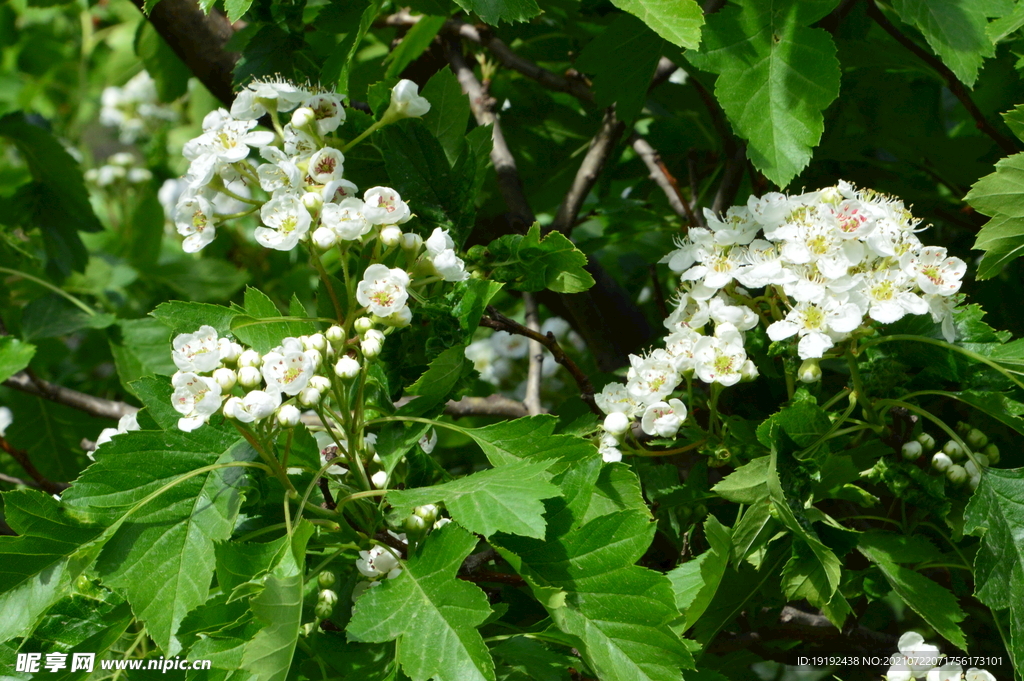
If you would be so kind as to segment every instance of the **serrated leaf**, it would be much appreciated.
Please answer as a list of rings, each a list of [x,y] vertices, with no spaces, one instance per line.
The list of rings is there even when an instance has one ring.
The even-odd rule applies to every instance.
[[[268,296],[257,289],[250,287],[245,291],[245,314],[234,317],[231,322],[232,332],[239,341],[264,354],[280,344],[285,337],[294,337],[315,333],[316,327],[312,322],[292,320],[280,320],[282,313]]]
[[[598,517],[625,510],[632,510],[640,512],[650,517],[650,512],[643,498],[639,479],[630,467],[623,462],[601,465],[597,479],[593,482],[593,489],[588,506],[578,524],[584,524]]]
[[[440,69],[424,86],[422,94],[431,104],[431,109],[421,118],[430,132],[440,143],[450,164],[454,166],[462,149],[466,143],[466,130],[470,114],[470,104],[457,79],[450,69]]]
[[[365,592],[354,605],[351,619],[346,630],[350,641],[375,642],[397,641],[399,661],[404,672],[414,681],[495,681],[494,664],[477,628],[490,613],[486,596],[477,586],[455,579],[456,571],[477,544],[477,539],[463,528],[451,523],[429,534],[420,551],[405,562],[401,575]],[[417,622],[417,629],[409,630],[409,622]]]
[[[389,53],[385,60],[388,65],[385,75],[386,79],[396,78],[400,76],[407,66],[417,59],[427,50],[447,19],[447,16],[422,16],[408,31],[396,48]]]
[[[214,544],[230,537],[241,501],[240,486],[244,473],[240,468],[230,467],[206,472],[178,482],[141,509],[112,535],[101,553],[98,564],[106,585],[124,593],[156,642],[168,656],[180,650],[174,634],[184,615],[207,599],[215,565]],[[63,494],[63,501],[76,518],[109,526],[150,493],[174,482],[200,468],[218,463],[245,462],[256,459],[256,452],[241,438],[206,427],[190,433],[147,431],[132,432],[118,437],[97,451],[97,461]]]
[[[248,10],[254,0],[225,0],[224,5],[228,20],[232,24],[238,21]]]
[[[442,501],[454,520],[467,529],[487,537],[499,532],[542,538],[545,530],[544,506],[541,500],[559,496],[560,489],[550,483],[551,475],[547,470],[551,462],[533,463],[522,461],[475,473],[455,481],[423,488],[389,492],[386,499],[402,515],[408,515],[414,507]]]
[[[472,363],[465,356],[465,346],[459,345],[448,349],[443,352],[431,362],[427,370],[406,390],[409,394],[418,395],[419,399],[433,404],[437,404],[445,400],[472,368]]]
[[[687,58],[697,67],[720,75],[714,90],[717,98],[737,134],[748,141],[748,158],[773,182],[784,187],[807,165],[823,132],[823,112],[839,95],[840,70],[833,41],[825,30],[807,27],[830,10],[835,1],[750,0],[741,7],[728,6],[707,18],[700,52],[687,52]]]
[[[476,441],[493,466],[500,466],[523,460],[544,460],[558,458],[593,458],[597,453],[596,448],[591,442],[575,436],[554,434],[557,419],[550,415],[538,415],[499,423],[489,426],[471,429],[461,429],[464,433]]]
[[[612,0],[615,6],[634,15],[643,21],[661,37],[678,46],[688,49],[695,49],[699,46],[704,16],[703,10],[695,0]]]
[[[177,370],[171,355],[170,329],[161,322],[155,319],[146,318],[135,320],[121,320],[118,326],[120,333],[110,341],[110,346],[122,385],[129,391],[131,383],[145,376],[172,376]]]
[[[467,12],[474,12],[486,23],[496,27],[502,20],[510,23],[526,21],[540,14],[540,8],[535,0],[455,0],[458,5]]]
[[[1,336],[0,341],[0,383],[27,367],[35,353],[35,346],[10,336]]]
[[[209,325],[213,327],[222,335],[230,334],[232,319],[240,314],[236,311],[227,307],[203,303],[179,301],[170,301],[157,306],[150,314],[172,330],[172,335],[195,332],[200,326]]]
[[[703,614],[712,601],[728,566],[731,550],[731,532],[713,516],[708,516],[703,525],[710,548],[694,560],[679,566],[667,574],[672,583],[677,607],[685,618],[685,623],[680,629],[684,631],[690,628]]]
[[[1024,469],[990,469],[983,474],[980,485],[972,497],[965,511],[964,533],[982,537],[974,560],[975,580],[975,594],[979,601],[996,611],[1009,609],[1010,631],[1010,654],[1016,669],[1024,668],[1024,603],[1020,597],[1024,586],[1024,525]]]
[[[931,48],[965,85],[973,87],[984,59],[995,56],[995,47],[987,31],[988,23],[984,7],[974,0],[894,0],[893,7],[902,20],[920,30]]]
[[[1024,103],[1002,114],[1003,120],[1013,133],[1019,139],[1024,140]],[[1020,5],[1017,11],[1021,19],[1021,26],[1024,26],[1024,5]]]
[[[763,456],[756,458],[736,469],[713,487],[711,491],[729,501],[750,505],[768,496],[767,483],[770,461],[769,457]]]
[[[525,235],[506,235],[492,242],[487,248],[488,255],[481,265],[491,271],[491,277],[496,281],[508,283],[516,290],[535,292],[546,288],[559,293],[576,293],[584,291],[594,285],[594,278],[584,269],[587,262],[586,256],[573,245],[571,241],[559,232],[551,232],[541,238],[539,223],[534,223]]]
[[[569,681],[568,668],[573,667],[574,658],[568,655],[555,652],[538,641],[522,636],[515,636],[492,648],[492,652],[499,662],[497,673],[498,681]]]
[[[782,584],[783,592],[788,600],[806,600],[813,606],[820,609],[838,629],[842,630],[845,619],[853,612],[844,597],[830,585],[826,566],[819,559],[811,545],[804,541],[795,541],[792,546],[792,553],[782,572]]]

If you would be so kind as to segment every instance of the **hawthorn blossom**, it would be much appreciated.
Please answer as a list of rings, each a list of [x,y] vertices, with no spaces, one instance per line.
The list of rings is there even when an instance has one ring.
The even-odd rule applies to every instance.
[[[262,164],[256,169],[260,185],[263,190],[271,193],[281,190],[296,191],[301,187],[302,175],[298,167],[291,158],[279,149],[272,146],[267,146],[260,150],[261,155],[268,163]]]
[[[394,189],[383,187],[373,187],[365,192],[363,198],[365,205],[363,212],[366,219],[374,225],[388,225],[401,224],[409,220],[411,216],[411,212],[408,206]]]
[[[270,111],[282,112],[292,110],[302,102],[311,98],[310,92],[287,81],[279,78],[252,82],[247,87],[237,94],[231,108],[231,114],[235,119],[255,121]]]
[[[789,312],[784,320],[775,322],[767,328],[767,334],[772,341],[779,341],[795,335],[799,336],[798,351],[800,359],[819,358],[835,344],[834,336],[839,337],[854,330],[861,324],[862,315],[856,304],[842,304],[830,300],[819,305],[811,303],[799,303]]]
[[[310,356],[303,348],[301,341],[295,338],[285,338],[280,346],[263,356],[263,361],[261,370],[263,378],[270,391],[279,391],[291,396],[297,395],[309,382],[312,377],[315,368],[314,363]]]
[[[219,385],[214,379],[197,375],[191,372],[178,372],[172,378],[173,393],[171,398],[174,409],[182,415],[177,424],[179,429],[186,432],[190,432],[200,427],[208,421],[210,417],[220,409],[221,403],[221,389]]]
[[[128,432],[137,431],[141,429],[137,419],[137,412],[132,412],[123,416],[119,419],[117,427],[113,428],[104,428],[100,433],[96,440],[96,447],[98,448],[104,444],[111,441],[112,437],[119,434],[124,434]],[[93,459],[92,452],[86,452],[90,459]],[[1,437],[3,432],[0,432]]]
[[[216,329],[208,325],[203,325],[194,333],[177,335],[172,342],[172,359],[179,370],[185,372],[205,373],[212,371],[220,366],[221,358],[221,349]]]
[[[353,197],[348,197],[337,203],[325,203],[322,209],[321,218],[321,223],[335,233],[339,239],[349,241],[357,240],[369,232],[373,225],[366,218],[364,214],[365,204],[360,199]]]
[[[174,215],[175,226],[179,234],[185,237],[181,247],[187,253],[196,253],[213,241],[216,233],[214,207],[206,198],[196,195],[182,197],[177,204]]]
[[[641,419],[641,427],[645,433],[663,438],[674,438],[687,415],[686,406],[678,399],[673,398],[666,402],[659,401],[648,406]]]
[[[390,269],[385,265],[377,263],[369,266],[365,271],[362,279],[357,286],[356,298],[360,305],[367,307],[371,313],[380,317],[386,317],[404,307],[408,298],[407,286],[410,282],[409,276],[404,270],[397,268]]]
[[[255,235],[256,241],[265,247],[277,250],[291,250],[308,231],[311,223],[311,217],[299,198],[294,195],[284,194],[276,197],[264,204],[260,211],[261,220],[265,226],[256,228]]]
[[[333,93],[325,92],[314,95],[303,102],[302,106],[307,107],[313,111],[319,134],[324,135],[336,130],[346,119],[346,113],[342,103],[346,96]]]
[[[915,282],[924,294],[951,295],[959,291],[961,284],[961,280],[966,271],[966,263],[961,259],[954,257],[947,257],[947,249],[939,247],[926,247],[917,252],[907,252],[900,258],[900,265],[904,272],[914,278]]]
[[[384,118],[391,116],[396,118],[417,117],[425,115],[430,109],[430,104],[427,99],[419,95],[418,86],[410,80],[404,79],[398,82],[392,90],[390,104]]]
[[[281,393],[275,390],[252,390],[242,398],[234,397],[229,398],[224,406],[224,416],[235,419],[243,423],[250,423],[267,418],[275,413],[282,401]]]
[[[432,262],[435,268],[444,281],[453,282],[463,281],[469,278],[469,274],[465,269],[465,263],[456,254],[454,250],[446,250],[434,257]]]
[[[308,163],[308,175],[318,184],[325,184],[340,179],[343,171],[344,157],[339,150],[329,147],[325,147],[314,153]]]
[[[696,375],[705,383],[718,383],[724,386],[734,385],[744,378],[743,370],[747,361],[746,354],[741,344],[727,342],[720,338],[707,336],[700,339],[694,346],[694,366]]]

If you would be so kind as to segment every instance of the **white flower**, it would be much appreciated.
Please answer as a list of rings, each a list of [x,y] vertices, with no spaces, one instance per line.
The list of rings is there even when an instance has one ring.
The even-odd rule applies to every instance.
[[[898,646],[902,659],[890,668],[886,676],[891,681],[899,679],[924,678],[929,671],[935,666],[940,656],[940,651],[936,646],[924,643],[923,637],[916,632],[910,631],[902,635],[898,642]]]
[[[263,357],[262,374],[269,390],[282,392],[293,396],[299,393],[309,382],[315,368],[310,357],[303,349],[301,342],[295,338],[285,338],[280,347],[276,348]]]
[[[313,154],[308,163],[308,175],[318,184],[325,184],[340,179],[343,172],[344,156],[340,151],[331,147],[325,147]]]
[[[409,220],[411,216],[410,209],[395,190],[387,187],[374,187],[365,191],[363,199],[364,203],[363,214],[370,223],[377,225],[384,225],[401,224]]]
[[[296,191],[301,187],[302,176],[298,167],[289,157],[276,147],[268,146],[261,149],[261,154],[268,163],[262,164],[256,169],[260,185],[263,190],[271,193],[281,190]]]
[[[431,429],[428,433],[421,437],[418,443],[424,453],[431,454],[437,443],[438,437],[435,429]]]
[[[916,294],[912,292],[912,282],[907,274],[899,270],[880,270],[867,275],[864,285],[857,290],[851,292],[851,301],[857,304],[863,313],[882,323],[891,323],[899,320],[908,313],[921,314],[928,312],[928,305]]]
[[[798,352],[801,359],[819,358],[834,345],[833,335],[838,336],[852,331],[861,325],[862,315],[857,306],[852,304],[840,304],[831,298],[818,305],[811,303],[799,303],[789,312],[784,320],[775,322],[768,327],[767,334],[772,341],[779,341],[797,334],[800,338]]]
[[[182,246],[183,250],[188,253],[197,252],[213,241],[216,234],[214,208],[211,202],[201,196],[183,196],[178,202],[175,208],[174,218],[175,226],[179,234],[185,237]]]
[[[220,366],[221,353],[217,330],[205,324],[192,334],[180,334],[173,339],[172,346],[172,358],[179,371],[200,373],[211,372]]]
[[[744,305],[730,305],[721,295],[715,297],[708,301],[710,318],[717,324],[726,323],[731,324],[741,331],[750,330],[758,325],[759,319],[755,311]]]
[[[320,147],[318,141],[310,134],[303,130],[296,129],[289,123],[283,127],[284,137],[284,152],[295,161],[308,160]]]
[[[630,417],[636,412],[639,406],[627,390],[626,386],[620,383],[610,383],[605,385],[601,392],[597,393],[594,397],[597,405],[605,414],[618,413],[623,413]]]
[[[705,207],[704,212],[708,228],[713,232],[715,244],[724,245],[747,245],[753,240],[760,228],[759,224],[755,221],[746,207],[734,206],[728,209],[724,219],[720,219],[710,210]]]
[[[953,313],[957,302],[953,298],[937,294],[928,294],[923,297],[928,306],[933,322],[941,324],[941,329],[943,336],[948,343],[954,343],[956,336],[956,332]]]
[[[742,346],[724,341],[717,337],[703,337],[695,344],[694,351],[695,373],[705,383],[718,383],[724,386],[730,386],[739,382],[743,377],[744,364],[747,358]]]
[[[418,117],[425,115],[431,109],[429,101],[419,95],[418,86],[410,80],[403,79],[396,84],[392,91],[390,105],[384,116],[385,119],[390,116],[395,118]]]
[[[274,134],[268,131],[252,131],[257,121],[226,120],[219,126],[186,143],[182,153],[191,162],[188,174],[193,177],[192,186],[206,185],[222,165],[239,162],[247,158],[250,152],[250,147],[266,147],[274,141]]]
[[[734,276],[742,285],[753,288],[760,288],[775,284],[780,285],[786,284],[795,279],[793,273],[784,266],[781,252],[775,244],[761,239],[754,239],[744,252],[744,264],[736,272]]]
[[[723,247],[717,246],[703,253],[698,264],[691,267],[681,274],[682,279],[688,281],[701,280],[702,285],[715,290],[720,289],[730,283],[744,262],[745,249],[741,248]]]
[[[311,222],[311,217],[299,198],[295,195],[285,194],[271,199],[261,207],[260,215],[265,227],[256,227],[255,236],[258,243],[268,248],[285,251],[294,248],[300,238],[308,232]]]
[[[325,203],[340,203],[348,198],[357,198],[358,189],[356,185],[350,181],[345,179],[334,180],[324,185],[321,194]],[[360,207],[363,202],[360,201]]]
[[[444,281],[453,282],[463,281],[469,278],[469,274],[465,269],[465,264],[456,254],[454,250],[445,250],[433,258],[433,264],[435,268]]]
[[[607,463],[614,463],[622,460],[622,454],[618,447],[619,442],[615,436],[607,433],[600,438],[598,449],[603,461]]]
[[[178,372],[172,378],[173,393],[171,398],[174,409],[183,415],[178,422],[178,428],[183,431],[190,432],[202,426],[221,406],[221,388],[212,378],[202,377],[190,372]]]
[[[693,352],[696,344],[703,336],[692,329],[686,328],[671,334],[665,339],[666,349],[671,358],[676,370],[681,374],[694,369],[695,363]]]
[[[333,231],[339,239],[351,241],[359,239],[370,231],[372,225],[366,218],[363,212],[364,204],[360,199],[353,197],[343,199],[340,203],[324,203],[321,215],[321,223]]]
[[[682,293],[679,297],[674,310],[664,322],[664,326],[671,331],[675,331],[687,329],[699,329],[709,322],[710,316],[709,304],[704,300],[698,300],[687,293]]]
[[[227,417],[236,419],[244,423],[251,423],[255,421],[264,419],[274,414],[281,404],[281,394],[273,390],[266,391],[260,390],[252,390],[242,398],[234,397],[228,399],[224,406],[224,413]]]
[[[256,120],[272,109],[278,112],[290,111],[311,96],[309,92],[287,81],[280,79],[263,81],[255,81],[249,84],[247,88],[238,93],[231,109],[231,115],[237,119]]]
[[[645,433],[663,438],[674,438],[687,415],[687,410],[684,404],[678,399],[670,399],[667,403],[659,401],[648,406],[641,419],[641,427]]]
[[[356,566],[360,573],[367,577],[375,577],[386,574],[400,566],[399,561],[391,551],[386,548],[379,546],[374,546],[368,551],[359,551],[360,558],[356,562]]]
[[[962,259],[947,256],[946,248],[934,247],[925,247],[919,252],[907,252],[900,259],[901,268],[913,278],[922,291],[926,294],[934,294],[948,296],[958,292],[961,286],[961,280],[966,271],[966,265]]]
[[[437,227],[423,243],[426,250],[431,257],[436,256],[447,250],[453,249],[455,245],[449,234],[448,230]]]
[[[967,670],[965,677],[965,681],[996,681],[996,677],[986,670],[975,668],[971,668]],[[928,681],[932,681],[930,678]]]
[[[666,351],[655,350],[648,358],[642,358],[630,355],[630,361],[632,366],[627,375],[628,380],[626,388],[630,397],[639,403],[646,406],[660,401],[671,393],[679,385],[680,377],[670,357]]]
[[[342,105],[345,96],[334,93],[320,93],[312,96],[302,104],[312,110],[314,114],[319,134],[324,135],[337,129],[346,118],[346,112]]]
[[[6,429],[13,423],[13,412],[7,407],[0,407],[0,437],[5,437]]]
[[[113,436],[133,431],[137,431],[141,429],[137,419],[137,412],[132,412],[121,417],[116,428],[107,428],[103,429],[97,438],[96,443],[97,448],[111,440]],[[2,421],[2,410],[5,408],[0,408],[0,421]],[[0,436],[3,435],[1,427],[0,429]],[[87,453],[92,460],[91,453]]]
[[[362,279],[357,286],[356,298],[360,305],[367,307],[371,313],[380,317],[386,317],[404,307],[408,298],[408,293],[406,288],[410,282],[409,276],[404,270],[397,268],[390,269],[385,265],[377,263],[369,266],[365,271]]]

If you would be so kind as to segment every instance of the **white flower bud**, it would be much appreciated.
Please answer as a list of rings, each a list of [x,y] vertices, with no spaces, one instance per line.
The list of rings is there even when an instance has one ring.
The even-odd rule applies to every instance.
[[[947,479],[954,485],[960,485],[967,481],[968,474],[964,467],[953,463],[946,471]]]
[[[238,365],[242,367],[259,367],[262,363],[262,356],[254,350],[246,350],[238,357]]]
[[[314,371],[318,369],[322,365],[323,361],[323,357],[322,353],[318,350],[314,349],[309,349],[311,350],[306,350],[304,354],[310,359],[312,366]]]
[[[915,440],[903,443],[902,450],[902,455],[905,460],[910,461],[915,461],[923,454],[923,448],[921,444]]]
[[[818,359],[805,359],[798,369],[798,377],[801,382],[809,384],[817,382],[821,380],[822,374]]]
[[[984,449],[984,453],[988,460],[990,465],[995,465],[1000,462],[1001,456],[998,446],[993,443],[989,443]]]
[[[371,482],[375,488],[380,489],[385,488],[387,481],[388,477],[386,471],[378,471],[371,476]]]
[[[400,228],[394,225],[383,227],[380,235],[381,243],[385,246],[389,248],[399,245],[401,239],[403,234]]]
[[[357,333],[362,335],[373,328],[373,321],[367,317],[359,317],[354,323],[354,327]]]
[[[618,437],[626,433],[630,426],[630,419],[623,413],[617,411],[607,415],[604,421],[604,430],[614,436]]]
[[[756,379],[759,374],[756,366],[753,361],[747,359],[740,366],[739,371],[742,382],[750,382]]]
[[[243,404],[242,399],[238,397],[230,397],[225,403],[223,407],[223,412],[226,417],[231,418],[235,418],[235,414],[239,412]]]
[[[326,332],[325,335],[326,340],[332,343],[338,343],[344,341],[344,331],[342,327],[333,324]]]
[[[409,325],[412,319],[412,314],[410,308],[407,306],[404,307],[394,312],[383,319],[383,323],[398,328],[403,328]]]
[[[233,363],[237,361],[244,350],[241,345],[226,338],[219,338],[218,344],[221,361],[227,363]]]
[[[297,129],[306,127],[315,122],[316,118],[315,113],[311,108],[305,107],[300,107],[293,112],[291,119],[291,125]]]
[[[932,466],[936,471],[943,472],[947,471],[953,464],[952,459],[946,454],[942,452],[939,452],[933,455],[931,463]]]
[[[988,438],[986,434],[977,429],[971,429],[965,439],[966,443],[970,446],[972,450],[980,450],[988,444]]]
[[[954,440],[949,440],[943,447],[942,451],[955,461],[962,459],[965,455],[964,451],[961,445]]]
[[[301,390],[298,394],[298,400],[300,404],[307,407],[311,407],[319,403],[322,394],[316,388],[308,387]]]
[[[108,163],[117,166],[128,167],[134,165],[135,161],[135,157],[129,152],[119,152],[110,156],[107,160]]]
[[[924,451],[927,452],[934,450],[936,442],[933,436],[923,431],[917,438],[917,440],[922,446]]]
[[[243,388],[250,389],[259,386],[262,380],[262,375],[259,369],[253,366],[243,366],[238,369],[237,378],[238,382]]]
[[[365,333],[360,345],[364,356],[367,358],[372,359],[378,356],[382,349],[384,341],[384,336],[382,332],[374,329],[370,329]]]
[[[147,168],[133,168],[128,171],[127,176],[128,182],[134,184],[140,184],[148,182],[152,179],[153,175]]]
[[[337,236],[334,231],[326,227],[320,227],[315,230],[311,236],[312,242],[319,250],[324,251],[328,250],[337,244]]]
[[[975,453],[975,457],[977,464],[983,468],[987,468],[990,464],[988,456],[982,453]]]
[[[981,476],[981,472],[978,466],[972,461],[968,461],[964,464],[964,468],[969,477]]]
[[[301,417],[301,412],[294,405],[286,404],[279,408],[277,415],[277,420],[279,425],[284,428],[293,428],[299,424]]]
[[[324,376],[317,375],[310,378],[308,384],[309,386],[314,388],[321,392],[324,392],[330,389],[331,385],[330,379]]]
[[[980,474],[976,476],[970,476],[968,479],[968,485],[972,491],[976,490],[980,486],[981,478]]]
[[[404,233],[401,237],[400,244],[402,249],[410,252],[414,255],[418,253],[422,247],[423,243],[423,239],[420,235],[413,233]]]
[[[336,375],[344,380],[352,380],[357,376],[360,370],[360,366],[357,360],[347,355],[343,355],[335,365],[334,370]]]
[[[221,388],[224,393],[226,393],[234,387],[237,381],[237,375],[233,370],[226,368],[218,368],[213,372],[212,376]]]
[[[304,206],[311,215],[314,215],[319,212],[323,205],[323,198],[321,193],[317,192],[307,192],[302,195],[301,200]]]
[[[325,336],[320,333],[309,335],[303,342],[304,346],[308,343],[307,350],[312,349],[321,351],[325,350],[327,344]]]

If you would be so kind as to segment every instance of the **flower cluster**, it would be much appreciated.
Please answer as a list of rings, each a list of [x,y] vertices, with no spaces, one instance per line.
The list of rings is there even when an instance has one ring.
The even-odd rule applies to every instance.
[[[961,665],[954,663],[939,664],[944,657],[937,646],[925,643],[925,639],[918,632],[910,631],[903,634],[899,640],[898,647],[901,659],[889,669],[884,678],[888,681],[911,681],[915,679],[924,679],[930,681],[995,681],[995,677],[985,669],[970,668],[965,673]]]
[[[600,447],[606,460],[619,460],[618,444],[637,415],[647,435],[673,438],[686,415],[686,406],[669,397],[685,379],[726,386],[755,378],[759,372],[744,350],[745,333],[763,323],[771,341],[796,340],[796,352],[805,363],[797,377],[809,383],[821,378],[816,360],[872,322],[893,323],[908,314],[930,314],[950,343],[954,333],[952,313],[967,265],[941,248],[923,246],[917,236],[919,223],[900,200],[841,181],[837,186],[793,196],[775,193],[749,199],[746,206],[731,207],[723,217],[704,210],[708,227],[694,227],[662,261],[680,276],[681,284],[675,309],[664,323],[669,331],[664,347],[644,357],[632,357],[626,384],[610,384],[595,398],[608,418]]]
[[[132,144],[145,135],[150,133],[161,124],[168,122],[175,122],[179,117],[175,109],[160,103],[155,83],[147,71],[142,71],[131,79],[122,87],[110,86],[105,88],[101,95],[100,123],[105,126],[118,128],[120,142],[124,144]]]
[[[84,174],[84,179],[100,188],[115,187],[126,183],[130,185],[144,184],[150,182],[153,176],[150,170],[144,167],[137,166],[137,161],[134,155],[128,152],[118,152],[107,158],[106,163],[98,168],[89,169]]]

